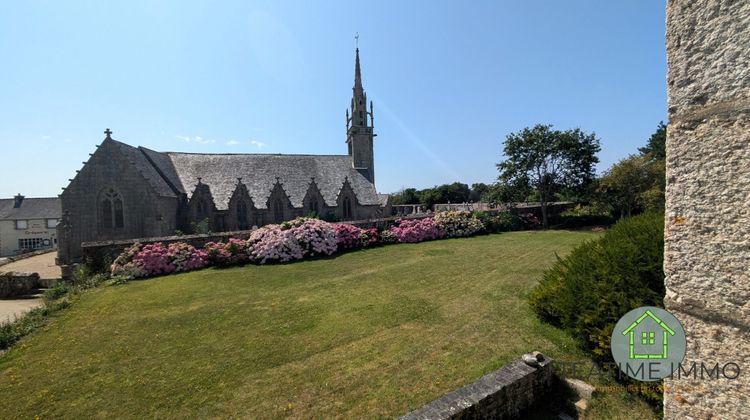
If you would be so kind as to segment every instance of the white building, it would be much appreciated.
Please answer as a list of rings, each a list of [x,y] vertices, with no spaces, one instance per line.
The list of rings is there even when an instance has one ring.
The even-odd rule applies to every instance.
[[[57,238],[56,227],[61,217],[61,204],[59,198],[26,198],[19,194],[12,199],[0,199],[0,257],[17,255],[26,252],[44,249],[53,249],[57,247]]]

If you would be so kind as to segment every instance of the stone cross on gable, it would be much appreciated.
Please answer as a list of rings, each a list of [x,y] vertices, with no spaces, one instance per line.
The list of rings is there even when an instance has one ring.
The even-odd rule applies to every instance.
[[[113,132],[108,128],[106,128],[104,132],[104,135],[105,133],[107,139],[111,139],[111,135]]]

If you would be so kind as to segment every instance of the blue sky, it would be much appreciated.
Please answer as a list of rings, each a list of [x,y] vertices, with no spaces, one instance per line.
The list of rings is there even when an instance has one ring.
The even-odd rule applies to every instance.
[[[643,145],[666,114],[664,24],[664,0],[590,1],[360,1],[293,2],[285,1],[130,1],[119,2],[81,1],[0,2],[0,142],[3,158],[0,168],[0,198],[20,192],[28,196],[56,196],[104,137],[103,130],[110,126],[117,140],[162,151],[345,154],[345,111],[352,94],[355,32],[359,32],[364,86],[375,107],[376,139],[376,187],[386,193],[410,186],[425,187],[456,181],[470,183],[495,181],[505,135],[537,123],[595,131],[602,140],[600,172]]]

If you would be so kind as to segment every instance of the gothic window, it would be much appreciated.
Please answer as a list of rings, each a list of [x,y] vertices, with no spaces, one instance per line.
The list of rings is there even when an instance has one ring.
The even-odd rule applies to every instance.
[[[197,219],[199,222],[207,218],[208,214],[206,203],[202,200],[200,200],[199,202],[198,200],[196,211],[197,215]]]
[[[343,218],[346,220],[351,219],[352,215],[352,208],[351,201],[349,197],[345,197],[343,201]]]
[[[274,221],[277,223],[284,221],[283,202],[279,199],[278,199],[274,201],[273,209]]]
[[[319,211],[318,200],[313,198],[312,200],[311,198],[308,204],[308,213],[312,213],[319,214]]]
[[[237,225],[238,229],[243,230],[248,229],[248,221],[247,206],[244,201],[239,201],[237,205]]]
[[[113,189],[109,189],[101,196],[99,213],[100,217],[100,225],[102,229],[120,229],[124,228],[124,209],[123,200],[120,194]]]

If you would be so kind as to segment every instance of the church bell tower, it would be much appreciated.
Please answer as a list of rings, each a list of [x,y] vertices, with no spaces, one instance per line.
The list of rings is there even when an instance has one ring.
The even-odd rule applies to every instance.
[[[361,173],[365,178],[374,184],[374,164],[373,141],[375,135],[373,131],[374,127],[374,116],[372,102],[370,102],[368,111],[366,94],[362,86],[359,53],[359,48],[356,49],[355,74],[355,78],[350,110],[347,110],[346,117],[348,153],[352,161],[353,167]]]

